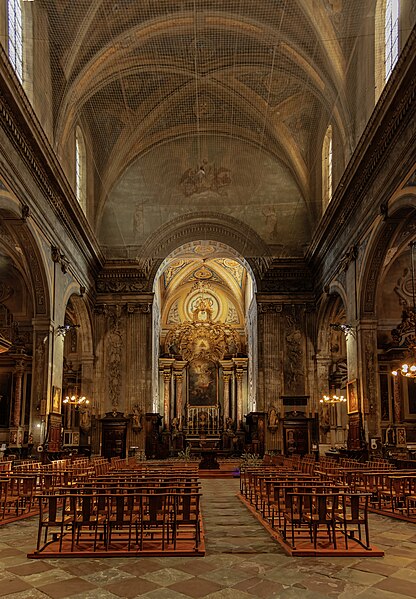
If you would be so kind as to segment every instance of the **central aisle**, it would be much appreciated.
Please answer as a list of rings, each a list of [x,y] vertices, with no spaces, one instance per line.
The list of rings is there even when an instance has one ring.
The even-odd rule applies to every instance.
[[[250,513],[236,495],[239,491],[239,479],[202,479],[202,512],[207,555],[228,553],[249,554],[259,554],[272,553],[284,555],[283,551],[262,526]]]

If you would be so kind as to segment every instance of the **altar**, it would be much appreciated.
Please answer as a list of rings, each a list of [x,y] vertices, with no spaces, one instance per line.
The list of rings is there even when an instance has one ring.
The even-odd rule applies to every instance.
[[[159,360],[160,386],[163,390],[163,404],[164,432],[171,432],[172,441],[169,448],[173,453],[179,447],[189,447],[192,454],[224,450],[233,451],[232,439],[243,430],[243,415],[247,400],[247,357],[241,354],[241,341],[238,329],[216,319],[215,299],[207,289],[202,293],[199,283],[189,300],[190,318],[170,328],[164,343],[165,353]]]

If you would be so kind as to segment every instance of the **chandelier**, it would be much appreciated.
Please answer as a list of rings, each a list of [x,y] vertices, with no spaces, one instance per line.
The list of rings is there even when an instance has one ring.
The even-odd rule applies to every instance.
[[[323,395],[321,399],[320,398],[320,403],[328,405],[328,404],[332,404],[343,403],[347,401],[345,397],[341,395],[333,394],[331,395]]]
[[[409,349],[416,351],[416,312],[415,289],[415,275],[414,252],[416,241],[413,241],[409,244],[411,249],[411,270],[412,292],[413,307],[412,308],[412,314],[414,326],[414,336],[412,341],[408,345]],[[411,364],[405,362],[398,368],[392,371],[392,376],[397,376],[400,374],[405,377],[410,378],[416,379],[416,364],[414,360]],[[409,314],[409,319],[411,318]]]
[[[76,374],[75,382],[72,382],[68,387],[68,394],[63,400],[63,404],[69,405],[74,407],[77,409],[83,406],[87,407],[90,403],[90,401],[85,395],[81,395],[78,391],[79,387],[78,378],[78,370]]]
[[[68,332],[76,329],[80,327],[80,325],[78,324],[74,324],[70,323],[72,324],[66,324],[57,326],[55,330],[55,331],[58,337],[59,336],[65,337]]]
[[[77,408],[83,406],[89,405],[90,401],[84,396],[81,396],[76,393],[75,394],[66,396],[63,401],[64,404],[68,404]]]

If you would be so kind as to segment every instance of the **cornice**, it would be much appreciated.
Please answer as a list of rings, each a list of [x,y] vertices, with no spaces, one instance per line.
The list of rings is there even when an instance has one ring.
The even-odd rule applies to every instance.
[[[305,263],[303,259],[273,259],[272,263],[264,274],[259,287],[260,292],[290,293],[297,292],[309,293],[313,291],[313,280],[311,270]]]
[[[47,200],[52,210],[64,228],[69,239],[80,248],[91,268],[95,271],[103,264],[104,259],[93,231],[75,197],[72,189],[23,89],[20,84],[12,68],[2,47],[0,45],[0,119],[3,130],[15,148],[19,156],[28,167],[34,181]],[[14,174],[19,177],[19,172]]]

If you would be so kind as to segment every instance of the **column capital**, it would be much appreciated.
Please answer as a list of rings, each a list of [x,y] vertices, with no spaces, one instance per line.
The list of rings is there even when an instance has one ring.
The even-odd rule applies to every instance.
[[[220,364],[224,372],[225,371],[231,371],[234,366],[234,364],[233,360],[220,360]]]
[[[232,358],[233,363],[234,363],[238,370],[240,369],[243,370],[247,368],[248,362],[248,358]]]
[[[267,301],[261,300],[257,302],[258,309],[258,313],[262,314],[267,313],[281,313],[283,309],[283,305],[281,302],[273,301],[274,300]]]
[[[159,369],[165,371],[168,369],[170,370],[171,369],[173,364],[175,361],[175,359],[171,358],[159,358]]]
[[[184,369],[188,363],[188,361],[183,361],[175,360],[173,366],[175,374],[176,375],[182,375]]]
[[[126,305],[126,310],[127,314],[152,314],[152,302],[148,301],[137,301],[135,302],[128,302]]]
[[[15,373],[18,374],[23,374],[26,365],[26,361],[21,359],[17,359],[15,363],[14,370]]]

